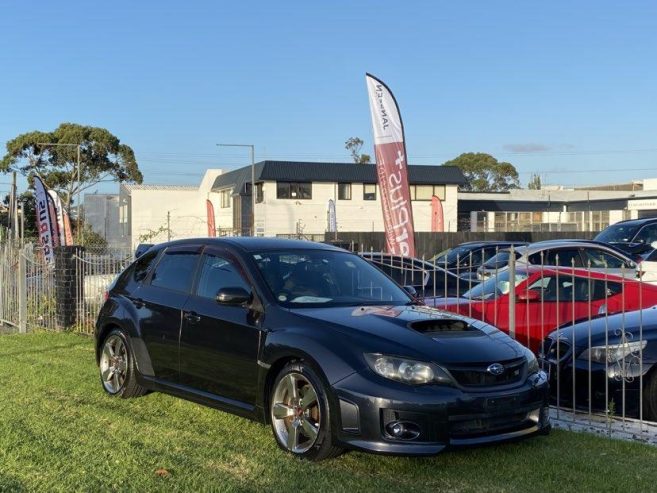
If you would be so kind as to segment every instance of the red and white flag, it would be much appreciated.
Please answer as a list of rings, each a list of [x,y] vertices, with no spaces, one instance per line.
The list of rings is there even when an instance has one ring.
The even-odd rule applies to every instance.
[[[442,203],[438,197],[434,195],[431,200],[431,232],[444,232],[444,216]]]
[[[216,233],[215,218],[214,208],[212,203],[208,198],[206,201],[207,219],[208,237],[216,237]]]
[[[70,220],[67,212],[64,208],[63,204],[58,194],[52,190],[48,190],[48,193],[52,199],[55,208],[59,237],[59,244],[63,246],[72,245],[72,234],[70,224]]]
[[[367,73],[366,78],[372,120],[377,173],[382,205],[387,249],[389,253],[411,257],[415,257],[414,227],[409,183],[407,173],[407,156],[405,146],[403,126],[397,103],[388,87],[382,81]]]

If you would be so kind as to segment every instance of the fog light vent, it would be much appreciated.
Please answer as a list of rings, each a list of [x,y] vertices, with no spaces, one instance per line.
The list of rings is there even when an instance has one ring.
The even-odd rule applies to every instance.
[[[412,422],[406,421],[395,421],[388,423],[385,427],[386,432],[393,438],[403,440],[412,440],[416,438],[420,435],[420,429],[418,425]]]

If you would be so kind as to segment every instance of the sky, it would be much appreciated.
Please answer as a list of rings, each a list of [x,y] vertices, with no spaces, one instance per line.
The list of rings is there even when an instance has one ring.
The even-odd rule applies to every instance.
[[[0,3],[0,147],[21,132],[55,129],[62,121],[105,127],[134,149],[146,184],[198,184],[206,168],[232,169],[249,163],[248,149],[220,149],[216,143],[255,144],[257,160],[268,159],[349,162],[343,142],[354,135],[366,141],[362,151],[373,154],[365,75],[369,71],[386,82],[396,96],[404,122],[410,164],[440,164],[465,152],[486,152],[517,167],[523,185],[537,172],[545,183],[569,185],[612,183],[657,176],[657,94],[657,1],[612,2],[607,0],[534,2],[486,1],[337,1],[325,2],[117,1],[107,2],[6,0]],[[98,192],[118,192],[116,183],[99,184]],[[0,174],[0,192],[6,192],[9,176]]]

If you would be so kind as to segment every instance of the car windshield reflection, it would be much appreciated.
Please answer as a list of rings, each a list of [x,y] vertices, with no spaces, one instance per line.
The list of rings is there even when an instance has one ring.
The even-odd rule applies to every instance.
[[[510,272],[505,270],[478,285],[464,294],[463,297],[475,300],[484,300],[495,299],[498,297],[509,293],[511,289]],[[528,278],[528,274],[524,272],[516,272],[513,286],[513,288]]]
[[[374,266],[356,255],[344,252],[328,251],[311,251],[266,252],[256,253],[253,257],[269,288],[279,304],[290,307],[408,304],[412,300],[404,291]]]

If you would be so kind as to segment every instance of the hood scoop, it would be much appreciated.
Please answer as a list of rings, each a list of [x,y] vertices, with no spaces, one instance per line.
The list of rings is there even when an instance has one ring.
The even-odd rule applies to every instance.
[[[459,337],[484,336],[483,332],[462,320],[456,319],[430,319],[426,320],[415,321],[408,324],[409,328],[432,338],[449,337]]]

